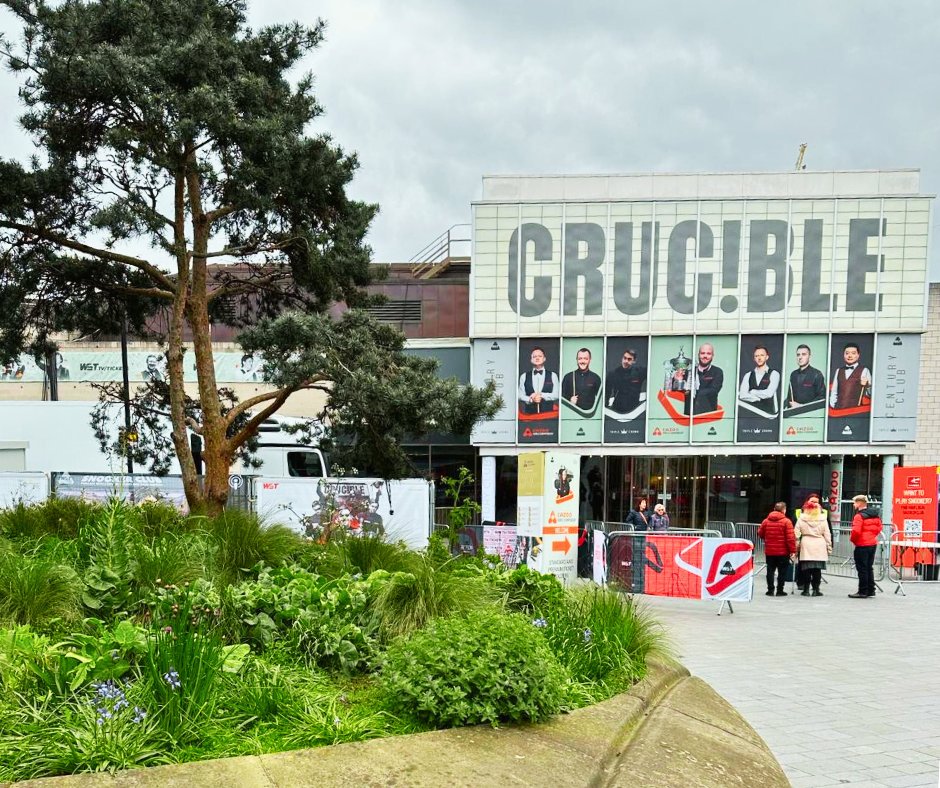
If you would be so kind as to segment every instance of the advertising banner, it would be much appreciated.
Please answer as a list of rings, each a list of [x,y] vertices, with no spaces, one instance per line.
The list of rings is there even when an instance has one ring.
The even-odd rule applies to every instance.
[[[681,336],[669,337],[657,336],[651,338],[649,371],[649,413],[647,419],[647,441],[651,443],[662,443],[687,442],[689,437],[691,406],[690,382],[695,353],[692,336]]]
[[[65,349],[55,354],[58,380],[68,382],[101,382],[122,380],[121,349],[85,351]],[[242,383],[263,382],[263,357],[235,352],[218,351],[214,353],[214,364],[217,381],[221,383]],[[131,383],[162,382],[166,380],[166,359],[162,352],[152,351],[129,350],[128,355],[129,379]],[[41,382],[45,376],[45,363],[36,361],[30,356],[21,356],[13,363],[0,366],[0,383]],[[185,356],[184,380],[192,382],[196,381],[195,361],[191,352]]]
[[[822,443],[825,436],[826,410],[828,403],[828,389],[824,370],[828,369],[828,357],[829,345],[828,336],[824,334],[796,334],[787,336],[783,380],[784,396],[781,442]]]
[[[781,369],[784,342],[783,335],[741,335],[738,371],[737,410],[737,441],[742,442],[777,442],[779,434],[783,392]]]
[[[737,368],[737,336],[705,336],[699,337],[682,336],[678,337],[653,337],[651,343],[650,368],[660,370],[660,376],[650,382],[650,415],[648,419],[648,441],[652,443],[663,442],[688,442],[690,429],[695,443],[728,442],[734,441],[734,416],[735,386],[731,371]],[[729,371],[727,381],[725,369]]]
[[[644,336],[628,337],[611,337],[607,339],[604,402],[604,441],[612,443],[644,443],[646,432],[649,357],[648,350],[649,340]]]
[[[734,419],[736,402],[734,371],[738,366],[738,338],[734,336],[700,336],[696,337],[696,363],[693,367],[690,382],[692,397],[692,441],[696,443],[732,442],[735,436]]]
[[[562,343],[561,405],[560,415],[561,423],[561,443],[600,443],[602,430],[603,398],[604,344],[601,338],[565,338]]]
[[[300,534],[312,538],[320,536],[326,527],[344,529],[351,534],[383,536],[392,541],[403,541],[414,550],[426,548],[431,529],[431,484],[423,479],[387,480],[367,478],[328,478],[260,477],[255,480],[258,513],[269,522],[285,524]]]
[[[937,542],[938,512],[938,470],[937,466],[913,467],[896,466],[893,471],[894,484],[893,501],[893,520],[899,532],[899,538]]]
[[[580,478],[579,480],[580,456],[551,451],[545,455],[542,509],[545,517],[540,537],[533,540],[532,556],[535,560],[534,568],[541,572],[554,575],[564,582],[573,582],[577,577],[578,525]]]
[[[645,563],[643,593],[653,595],[707,600],[752,601],[754,565],[752,542],[740,539],[670,535],[647,532],[644,538],[644,556],[638,556],[639,539],[634,537],[633,556],[634,566]]]
[[[0,509],[13,508],[20,504],[28,505],[42,503],[48,499],[50,491],[49,479],[45,473],[39,472],[2,472],[0,476]]]
[[[521,537],[541,537],[543,520],[543,512],[545,452],[526,452],[518,455],[517,534]]]
[[[831,442],[865,442],[869,441],[873,380],[873,361],[874,339],[871,334],[833,334],[831,340],[829,372],[827,440]]]
[[[518,443],[558,443],[559,403],[561,392],[561,382],[558,374],[559,364],[559,339],[532,340],[520,339],[519,344],[519,364],[517,381]]]
[[[893,335],[881,334],[876,337],[876,353],[878,372],[873,384],[872,405],[873,416],[871,440],[876,441],[887,441],[898,443],[915,440],[921,366],[920,361],[921,336],[914,334]]]
[[[471,438],[474,443],[515,443],[516,405],[517,394],[516,389],[517,376],[516,343],[514,339],[477,339],[473,341],[472,379],[473,385],[481,386],[492,380],[496,387],[496,393],[502,397],[503,403],[499,411],[492,420],[481,422],[474,427]]]

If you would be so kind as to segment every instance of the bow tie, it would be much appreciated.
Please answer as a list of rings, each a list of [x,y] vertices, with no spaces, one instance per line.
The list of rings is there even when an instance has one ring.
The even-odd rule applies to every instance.
[[[534,370],[533,373],[533,375],[539,375],[543,374],[543,370]]]
[[[856,368],[857,364],[851,364],[849,365],[845,365],[844,369],[847,370],[853,370]]]

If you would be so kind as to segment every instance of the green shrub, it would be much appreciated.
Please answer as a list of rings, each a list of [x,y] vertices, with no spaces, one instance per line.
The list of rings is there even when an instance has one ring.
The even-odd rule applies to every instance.
[[[391,543],[378,536],[356,536],[346,535],[333,537],[326,547],[320,564],[319,573],[329,577],[336,577],[346,574],[359,574],[366,576],[377,570],[385,570],[390,572],[409,571],[416,561],[417,555],[402,543]]]
[[[565,667],[575,682],[600,685],[603,690],[599,697],[609,696],[628,687],[645,674],[647,658],[653,653],[666,651],[665,635],[660,625],[637,607],[632,597],[602,588],[583,588],[569,593],[563,605],[556,606],[552,614],[537,620],[554,654]]]
[[[185,517],[174,505],[164,501],[147,499],[135,506],[130,507],[130,514],[135,528],[148,537],[157,537],[167,534],[183,533],[197,528],[198,519]]]
[[[171,585],[181,586],[188,582],[193,582],[204,575],[207,562],[211,559],[210,545],[204,535],[197,533],[192,534],[166,532],[159,536],[138,543],[133,547],[132,556],[134,565],[133,572],[136,584],[143,590],[154,588],[159,580],[164,585]]]
[[[113,684],[106,687],[93,688],[66,701],[60,701],[48,695],[29,702],[22,702],[0,722],[0,780],[21,780],[86,771],[94,772],[111,771],[173,762],[172,741],[153,723],[145,687]]]
[[[120,500],[112,499],[107,504],[95,508],[83,522],[78,535],[79,553],[85,564],[83,575],[85,590],[82,596],[82,603],[99,617],[106,617],[133,609],[137,600],[134,588],[134,572],[133,553],[142,540],[141,534],[134,528],[129,506]]]
[[[380,634],[386,641],[422,629],[433,619],[467,612],[484,606],[497,604],[498,596],[482,577],[447,571],[457,563],[454,558],[439,567],[433,557],[421,554],[414,562],[410,571],[393,573],[378,585],[375,601],[375,611],[378,617]]]
[[[529,569],[525,564],[511,571],[492,575],[490,576],[502,595],[504,604],[509,611],[537,617],[547,617],[565,604],[565,589],[556,577]]]
[[[244,637],[265,646],[280,638],[310,665],[352,672],[357,671],[368,665],[374,654],[375,618],[370,608],[372,586],[367,582],[346,576],[334,579],[322,578],[295,566],[276,568],[264,567],[256,581],[242,583],[229,589],[225,598],[231,614],[244,624]]]
[[[147,643],[143,629],[126,620],[110,625],[96,619],[85,619],[80,631],[72,632],[53,644],[48,637],[41,636],[25,627],[0,631],[0,685],[9,691],[66,698],[91,682],[122,679],[146,649]]]
[[[217,517],[206,518],[204,526],[211,535],[217,546],[215,556],[217,573],[224,584],[233,583],[248,573],[260,562],[277,566],[298,549],[302,539],[285,525],[267,525],[256,515],[236,509],[229,509]]]
[[[213,611],[207,612],[194,604],[194,597],[184,593],[177,604],[172,606],[168,617],[155,616],[152,621],[148,649],[142,660],[142,671],[152,694],[157,711],[153,719],[174,742],[198,741],[201,726],[213,713],[218,697],[218,684],[225,657],[225,653]]]
[[[29,625],[41,628],[58,619],[73,621],[80,617],[81,580],[72,568],[43,558],[27,558],[11,552],[0,553],[0,622]]]
[[[258,723],[276,720],[281,715],[300,709],[318,682],[316,676],[306,669],[269,663],[263,658],[250,656],[243,670],[235,674],[223,675],[219,704],[219,715],[230,720],[242,730],[246,729]]]
[[[76,537],[83,522],[96,508],[95,504],[80,499],[70,498],[51,498],[42,503],[26,505],[21,502],[14,507],[0,510],[0,533],[12,539],[27,538],[36,538],[49,535],[57,536],[64,539]]]
[[[466,618],[454,617],[435,621],[425,630],[394,642],[387,652],[381,679],[394,707],[436,727],[467,725],[486,722],[543,720],[561,709],[567,680],[566,674],[531,621],[519,614],[507,614],[494,610],[472,611]]]

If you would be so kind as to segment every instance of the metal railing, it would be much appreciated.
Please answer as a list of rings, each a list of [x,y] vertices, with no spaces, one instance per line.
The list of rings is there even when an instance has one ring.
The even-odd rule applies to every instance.
[[[935,536],[935,541],[925,540],[918,535],[905,535],[895,526],[891,525],[887,540],[886,559],[888,579],[896,585],[895,592],[907,596],[903,586],[910,583],[940,582],[940,540]]]
[[[706,529],[718,531],[723,538],[737,538],[735,524],[729,521],[706,521],[704,526]]]
[[[470,245],[471,241],[469,224],[455,224],[414,255],[409,261],[412,265],[412,275],[417,278],[423,277],[439,266],[443,266],[456,259],[468,260],[470,256]]]

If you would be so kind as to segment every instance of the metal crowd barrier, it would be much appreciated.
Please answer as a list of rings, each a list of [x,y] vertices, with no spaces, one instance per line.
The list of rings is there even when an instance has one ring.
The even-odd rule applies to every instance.
[[[854,546],[850,540],[851,527],[843,525],[830,526],[833,545],[833,551],[828,560],[823,575],[851,578],[857,578],[854,560]],[[737,537],[750,540],[754,545],[755,576],[766,570],[766,558],[764,540],[758,536],[759,523],[735,523],[735,532]],[[883,533],[879,540],[875,559],[874,570],[876,582],[884,580],[887,574],[888,562],[888,552],[887,541]]]
[[[755,575],[766,569],[766,557],[764,547],[764,540],[758,537],[759,523],[754,523],[747,522],[743,523],[735,523],[735,537],[745,539],[751,541],[754,545]]]
[[[855,545],[850,541],[851,526],[835,525],[830,527],[832,538],[833,548],[822,574],[849,578],[857,578],[854,555]],[[888,554],[887,543],[882,532],[879,537],[875,555],[874,570],[875,582],[883,581],[886,575],[888,563]]]
[[[736,528],[735,524],[729,521],[706,521],[705,528],[719,531],[722,537],[727,538],[735,538],[739,536],[736,532]]]
[[[940,583],[940,541],[931,541],[905,535],[892,525],[888,538],[888,547],[886,551],[886,562],[889,581],[896,583],[895,592],[907,596],[903,585],[911,583]]]

